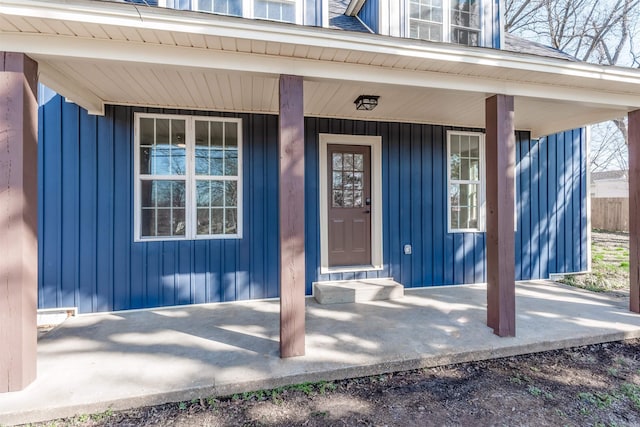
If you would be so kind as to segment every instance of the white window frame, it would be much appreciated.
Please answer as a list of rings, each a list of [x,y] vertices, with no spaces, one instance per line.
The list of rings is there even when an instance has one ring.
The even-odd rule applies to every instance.
[[[277,22],[290,22],[288,21],[273,20],[265,18],[256,18],[254,14],[254,8],[255,0],[241,0],[242,4],[242,17],[253,19],[259,19]],[[303,0],[272,0],[283,3],[293,3],[295,6],[295,24],[302,25],[303,23]],[[191,0],[191,9],[194,11],[200,11],[200,9],[196,7],[200,0]],[[234,15],[221,14],[215,12],[203,11],[203,12],[216,14],[224,16],[236,16]],[[166,7],[166,0],[160,0],[158,4]]]
[[[447,154],[446,158],[447,166],[446,195],[447,199],[447,233],[480,233],[486,231],[486,214],[485,216],[486,202],[485,194],[486,190],[486,181],[485,134],[481,132],[455,131],[449,130],[447,133]],[[478,224],[478,228],[453,228],[451,225],[451,206],[450,189],[452,184],[462,184],[475,183],[475,181],[467,180],[451,180],[451,135],[465,136],[470,136],[479,137],[480,151],[479,179]]]
[[[320,133],[319,138],[319,208],[320,228],[321,274],[339,273],[346,272],[383,270],[383,224],[382,173],[382,137],[376,136],[333,134]],[[371,225],[371,266],[363,266],[329,267],[328,234],[328,208],[329,204],[328,191],[328,147],[331,144],[367,146],[371,149],[371,214],[372,218]]]
[[[134,242],[157,241],[223,239],[241,239],[243,235],[243,152],[242,119],[225,117],[143,113],[134,113]],[[141,221],[141,193],[140,154],[140,118],[180,120],[185,120],[186,174],[184,178],[185,182],[185,236],[142,236]],[[212,122],[237,122],[238,166],[237,176],[223,176],[212,179],[213,175],[195,175],[195,124],[197,120]],[[197,210],[195,194],[198,177],[205,180],[237,181],[237,204],[236,208],[237,234],[219,234],[197,235]]]
[[[293,3],[295,7],[295,16],[296,18],[294,23],[299,25],[303,25],[303,0],[266,0],[276,3]],[[259,17],[255,17],[254,9],[255,1],[257,0],[241,0],[245,3],[242,4],[250,3],[250,11],[247,15],[246,10],[246,4],[243,10],[244,14],[253,18],[254,19],[258,19],[271,21],[278,22],[291,23],[288,21],[278,20],[266,18]]]
[[[443,39],[439,42],[452,43],[451,34],[453,26],[451,23],[451,5],[454,0],[442,0],[443,4],[443,14],[442,29]],[[484,10],[482,2],[479,1],[479,15],[480,19],[479,38],[479,42],[477,47],[482,47],[485,45],[484,40],[484,31],[485,27],[484,22]],[[410,4],[410,0],[406,0],[406,5],[405,10],[407,11],[405,20],[406,30],[406,37],[411,38],[411,27]],[[476,47],[475,46],[459,44],[462,46]],[[468,27],[460,27],[464,29]],[[419,41],[423,39],[415,39]]]

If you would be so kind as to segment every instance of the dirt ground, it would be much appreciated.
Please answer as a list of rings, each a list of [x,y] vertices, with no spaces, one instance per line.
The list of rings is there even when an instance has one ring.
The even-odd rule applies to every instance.
[[[572,426],[640,426],[640,339],[542,353],[332,382],[299,385],[273,390],[265,390],[220,398],[211,397],[119,412],[110,411],[40,424],[40,426],[326,426]],[[594,232],[592,245],[594,258],[593,286],[584,286],[583,277],[575,282],[579,286],[617,294],[624,292],[625,274],[624,256],[628,257],[628,236]]]

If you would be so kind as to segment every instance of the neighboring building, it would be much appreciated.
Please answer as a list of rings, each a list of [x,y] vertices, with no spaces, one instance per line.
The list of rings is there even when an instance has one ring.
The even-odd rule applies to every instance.
[[[609,171],[593,172],[589,175],[591,176],[590,191],[592,198],[629,198],[629,184],[628,171],[624,170],[617,170],[615,171]]]
[[[581,63],[555,50],[501,33],[502,5],[499,0],[219,0],[110,2],[85,0],[1,0],[0,5],[0,50],[27,55],[6,54],[5,72],[20,69],[28,82],[38,80],[61,95],[43,96],[38,113],[38,308],[75,307],[82,313],[237,300],[282,297],[281,354],[288,356],[304,353],[304,299],[317,281],[392,278],[406,288],[488,282],[488,323],[499,336],[515,334],[514,279],[535,279],[588,269],[586,124],[619,116],[640,108],[640,71]],[[29,92],[13,80],[7,85],[26,99],[14,110],[15,141],[31,141]],[[17,177],[22,197],[13,202],[24,221],[19,236],[30,243],[33,185],[27,174]],[[7,163],[35,171],[35,161],[27,149]],[[25,284],[36,257],[21,251]],[[0,95],[0,107],[10,106],[24,98]],[[11,324],[22,325],[20,315],[8,314]]]

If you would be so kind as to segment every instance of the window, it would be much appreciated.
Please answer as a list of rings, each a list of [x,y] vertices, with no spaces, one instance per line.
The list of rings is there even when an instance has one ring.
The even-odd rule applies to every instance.
[[[237,16],[242,16],[242,0],[194,0],[194,10],[200,11],[211,12],[221,14]]]
[[[135,210],[136,240],[196,239],[201,238],[240,238],[242,220],[241,197],[242,183],[241,176],[242,152],[241,119],[183,116],[136,114],[135,147]]]
[[[485,227],[484,222],[484,135],[480,133],[460,132],[449,131],[447,135],[448,183],[448,227],[450,232],[483,231]]]
[[[409,37],[432,41],[440,41],[449,42],[471,46],[480,46],[481,20],[480,5],[478,0],[409,0]]]
[[[180,9],[207,12],[226,15],[250,17],[263,19],[302,24],[302,7],[298,4],[300,0],[159,0],[158,6]]]
[[[276,0],[255,0],[254,7],[254,17],[278,21],[296,23],[296,1]]]

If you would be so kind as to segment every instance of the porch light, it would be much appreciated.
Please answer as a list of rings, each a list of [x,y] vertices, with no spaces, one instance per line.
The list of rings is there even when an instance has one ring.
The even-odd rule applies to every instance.
[[[371,95],[360,95],[354,102],[356,105],[356,109],[359,110],[372,111],[378,104],[379,96]]]

